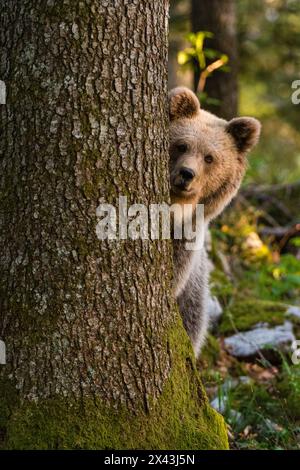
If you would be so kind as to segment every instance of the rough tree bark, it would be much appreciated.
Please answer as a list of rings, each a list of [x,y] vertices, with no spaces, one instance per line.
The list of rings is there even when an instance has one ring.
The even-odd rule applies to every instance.
[[[220,101],[218,105],[212,104],[206,106],[207,109],[221,117],[226,119],[230,119],[237,115],[238,101],[237,73],[238,63],[238,59],[236,29],[236,9],[235,0],[192,0],[191,16],[192,28],[193,32],[202,31],[209,31],[214,33],[214,38],[206,40],[205,45],[228,55],[230,70],[228,73],[222,72],[217,70],[209,77],[206,83],[205,90],[209,97],[215,98]],[[199,70],[194,73],[194,87],[197,86],[199,78]]]
[[[9,1],[2,6],[0,31],[1,45],[1,77],[7,84],[7,105],[1,107],[1,157],[0,190],[1,230],[0,234],[1,284],[0,336],[7,345],[7,366],[0,366],[0,448],[226,448],[227,440],[222,418],[209,407],[195,368],[190,347],[171,294],[171,246],[169,242],[125,241],[99,241],[96,236],[96,209],[100,202],[117,203],[119,194],[128,196],[128,202],[150,203],[169,200],[166,83],[168,1],[153,2],[132,0],[40,1],[25,0],[21,3]]]

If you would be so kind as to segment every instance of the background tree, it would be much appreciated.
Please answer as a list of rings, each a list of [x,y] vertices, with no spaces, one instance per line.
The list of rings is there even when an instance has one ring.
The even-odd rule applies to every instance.
[[[300,3],[296,0],[277,0],[271,2],[267,0],[239,0],[237,4],[238,24],[238,40],[240,51],[240,71],[239,75],[240,93],[240,114],[256,115],[262,122],[263,128],[261,143],[252,156],[248,181],[264,184],[268,183],[277,184],[292,183],[300,179],[300,164],[299,105],[293,104],[291,97],[294,90],[291,85],[295,80],[299,80],[300,72],[300,39],[298,27],[298,23],[300,12]],[[251,65],[255,56],[255,68]]]
[[[224,0],[221,2],[218,0],[191,0],[191,23],[193,32],[204,31],[208,31],[214,34],[213,38],[208,38],[206,42],[207,46],[228,56],[230,69],[227,73],[217,70],[209,77],[206,83],[205,91],[209,97],[218,101],[218,104],[208,103],[206,107],[209,110],[226,119],[230,119],[237,115],[237,105],[238,101],[237,86],[237,70],[238,66],[236,28],[236,17],[235,0]],[[194,89],[196,89],[199,81],[200,71],[196,69],[194,75]]]
[[[177,55],[179,50],[183,49],[185,42],[185,33],[189,32],[190,20],[190,0],[170,0],[170,25],[169,40],[168,63],[168,85],[170,90],[178,85],[183,85],[190,86],[190,75],[184,74],[179,74]]]
[[[170,243],[141,241],[101,242],[96,237],[96,209],[100,202],[117,203],[119,195],[128,195],[128,204],[134,202],[147,203],[168,200],[167,85],[166,63],[168,1],[158,2],[119,0],[108,2],[103,0],[48,2],[24,0],[22,5],[6,1],[1,13],[1,77],[7,84],[7,105],[1,107],[1,236],[1,305],[0,334],[7,346],[7,366],[1,366],[0,395],[1,448],[224,448],[228,445],[223,420],[209,407],[196,371],[191,349],[171,293],[172,260]]]

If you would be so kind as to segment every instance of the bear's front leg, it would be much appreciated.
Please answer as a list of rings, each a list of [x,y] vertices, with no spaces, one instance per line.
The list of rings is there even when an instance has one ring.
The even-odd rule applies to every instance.
[[[208,291],[207,270],[207,257],[204,249],[197,253],[197,261],[194,265],[187,282],[183,290],[177,298],[180,312],[182,316],[185,328],[191,340],[196,357],[198,356],[203,345],[206,337],[209,322],[207,309],[209,289]]]

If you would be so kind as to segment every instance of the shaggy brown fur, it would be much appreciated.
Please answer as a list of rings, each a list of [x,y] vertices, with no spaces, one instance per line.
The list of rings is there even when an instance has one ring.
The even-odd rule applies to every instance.
[[[249,117],[235,118],[228,122],[212,114],[201,109],[196,95],[187,88],[181,87],[172,90],[169,95],[170,113],[170,167],[171,197],[172,203],[191,204],[195,207],[197,203],[204,204],[205,223],[207,224],[218,215],[237,193],[247,166],[247,153],[258,141],[261,125],[256,119]],[[184,239],[182,242],[174,241],[175,291],[186,328],[192,340],[196,354],[199,350],[205,337],[207,326],[206,299],[207,295],[206,266],[206,258],[204,253],[193,254],[186,252]]]

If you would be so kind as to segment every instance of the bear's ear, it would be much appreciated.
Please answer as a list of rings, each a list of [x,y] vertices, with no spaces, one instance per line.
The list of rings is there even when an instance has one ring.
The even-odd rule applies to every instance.
[[[198,99],[196,95],[192,91],[185,87],[179,87],[172,89],[169,93],[169,113],[171,121],[180,118],[191,118],[195,116],[199,113],[200,109],[200,104]]]
[[[260,134],[261,128],[261,124],[257,119],[249,117],[243,117],[239,118],[235,118],[228,122],[226,130],[229,134],[234,138],[237,148],[242,153],[250,151],[253,146],[258,142]]]

